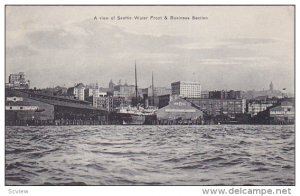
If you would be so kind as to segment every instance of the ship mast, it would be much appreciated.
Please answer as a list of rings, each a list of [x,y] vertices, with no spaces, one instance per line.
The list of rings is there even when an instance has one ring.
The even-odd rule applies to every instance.
[[[138,104],[138,93],[137,80],[137,75],[136,64],[136,60],[135,62],[135,85],[136,99],[136,107]]]
[[[153,72],[152,73],[152,102],[153,106],[155,106],[154,101],[155,100],[154,97],[155,96],[154,93],[154,85]]]

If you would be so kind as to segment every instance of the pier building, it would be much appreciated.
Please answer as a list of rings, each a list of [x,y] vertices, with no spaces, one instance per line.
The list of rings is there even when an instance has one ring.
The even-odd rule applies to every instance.
[[[6,125],[84,125],[105,124],[109,123],[107,117],[109,112],[105,109],[95,108],[91,106],[89,102],[84,101],[80,100],[70,99],[54,96],[46,95],[29,91],[14,90],[10,89],[6,89],[5,112],[5,119]]]
[[[190,102],[189,102],[182,98],[178,97],[178,98],[171,101],[168,105],[164,107],[159,109],[156,114],[157,114],[157,118],[158,124],[202,124],[203,122],[203,112],[196,107]]]

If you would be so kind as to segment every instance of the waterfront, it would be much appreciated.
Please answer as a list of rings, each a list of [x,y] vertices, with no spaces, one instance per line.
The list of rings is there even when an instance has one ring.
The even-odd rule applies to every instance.
[[[246,125],[182,126],[61,126],[17,127],[6,127],[5,141],[6,161],[5,165],[6,185],[295,185],[294,155],[295,151],[294,134],[294,125]]]

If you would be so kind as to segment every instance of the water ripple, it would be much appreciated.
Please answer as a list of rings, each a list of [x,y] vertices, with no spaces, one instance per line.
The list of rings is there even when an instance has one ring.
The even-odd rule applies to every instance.
[[[227,125],[217,126],[70,126],[54,127],[50,126],[40,127],[6,127],[5,142],[6,140],[5,175],[6,185],[45,185],[49,186],[64,185],[68,186],[95,185],[295,185],[295,170],[294,157],[295,149],[294,126]]]

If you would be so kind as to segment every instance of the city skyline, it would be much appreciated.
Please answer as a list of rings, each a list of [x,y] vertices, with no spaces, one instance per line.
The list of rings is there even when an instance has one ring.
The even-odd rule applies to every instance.
[[[32,191],[25,187],[34,186],[199,186],[198,194],[237,193],[235,186],[246,187],[238,193],[254,193],[263,195],[271,190],[273,194],[291,194],[290,186],[295,186],[295,134],[296,130],[295,57],[295,5],[236,5],[232,4],[214,5],[188,5],[184,4],[162,5],[99,5],[77,4],[70,5],[54,4],[5,4],[5,62],[4,117],[5,165],[3,185],[8,186],[8,194],[24,194]],[[283,188],[266,189],[253,186],[278,186]]]
[[[107,85],[100,86],[98,82],[93,82],[87,83],[77,82],[72,85],[68,86],[64,85],[59,85],[47,86],[40,89],[55,88],[59,87],[62,88],[68,88],[66,89],[72,88],[77,85],[80,84],[84,85],[87,88],[95,89],[95,87],[98,87],[99,89],[103,88],[106,89],[110,88],[110,83],[111,83],[115,86],[120,86],[118,85],[125,86],[136,86],[133,84],[129,83],[125,80],[126,81],[122,81],[121,79],[115,81],[111,79],[108,83]],[[235,90],[244,91],[242,92],[253,91],[258,91],[256,92],[265,91],[285,91],[289,94],[293,96],[294,96],[294,92],[288,92],[286,88],[282,89],[277,89],[274,85],[273,81],[271,81],[267,88],[257,89],[247,89],[249,90],[233,89]],[[154,85],[155,88],[167,88],[171,90],[172,84],[172,83],[183,82],[195,82],[199,83],[196,81],[175,81],[177,82],[173,82],[168,86],[158,86]],[[213,91],[225,91],[234,90],[232,89],[227,89],[222,88],[218,89],[203,89],[200,91],[208,91],[206,92]],[[152,86],[152,84],[148,84],[147,86],[139,86],[138,84],[138,89],[142,89],[151,88]],[[14,73],[12,74],[9,75],[18,75],[18,74],[19,73]],[[36,86],[32,87],[31,85],[30,88],[37,88]],[[27,75],[23,73],[25,72],[21,72],[19,74],[21,73],[24,75]],[[10,84],[8,80],[6,84]],[[270,86],[271,84],[272,86],[272,87]]]
[[[170,83],[178,81],[200,81],[203,89],[212,90],[216,89],[257,90],[268,89],[269,82],[273,81],[276,89],[280,90],[286,87],[288,92],[294,92],[294,40],[293,7],[267,6],[256,7],[188,6],[184,10],[169,6],[139,7],[91,7],[40,7],[36,6],[16,7],[6,7],[6,80],[10,73],[24,72],[31,81],[31,86],[39,88],[50,87],[58,85],[68,87],[80,82],[87,84],[98,82],[100,86],[106,87],[111,78],[116,84],[119,79],[130,84],[134,84],[134,61],[137,61],[138,87],[146,87],[151,85],[151,73],[154,72],[154,78],[156,86],[170,86]],[[191,16],[207,16],[208,20],[196,21],[139,21],[133,20],[109,21],[95,20],[94,16],[149,16],[154,15],[173,16],[187,16],[186,12]]]

